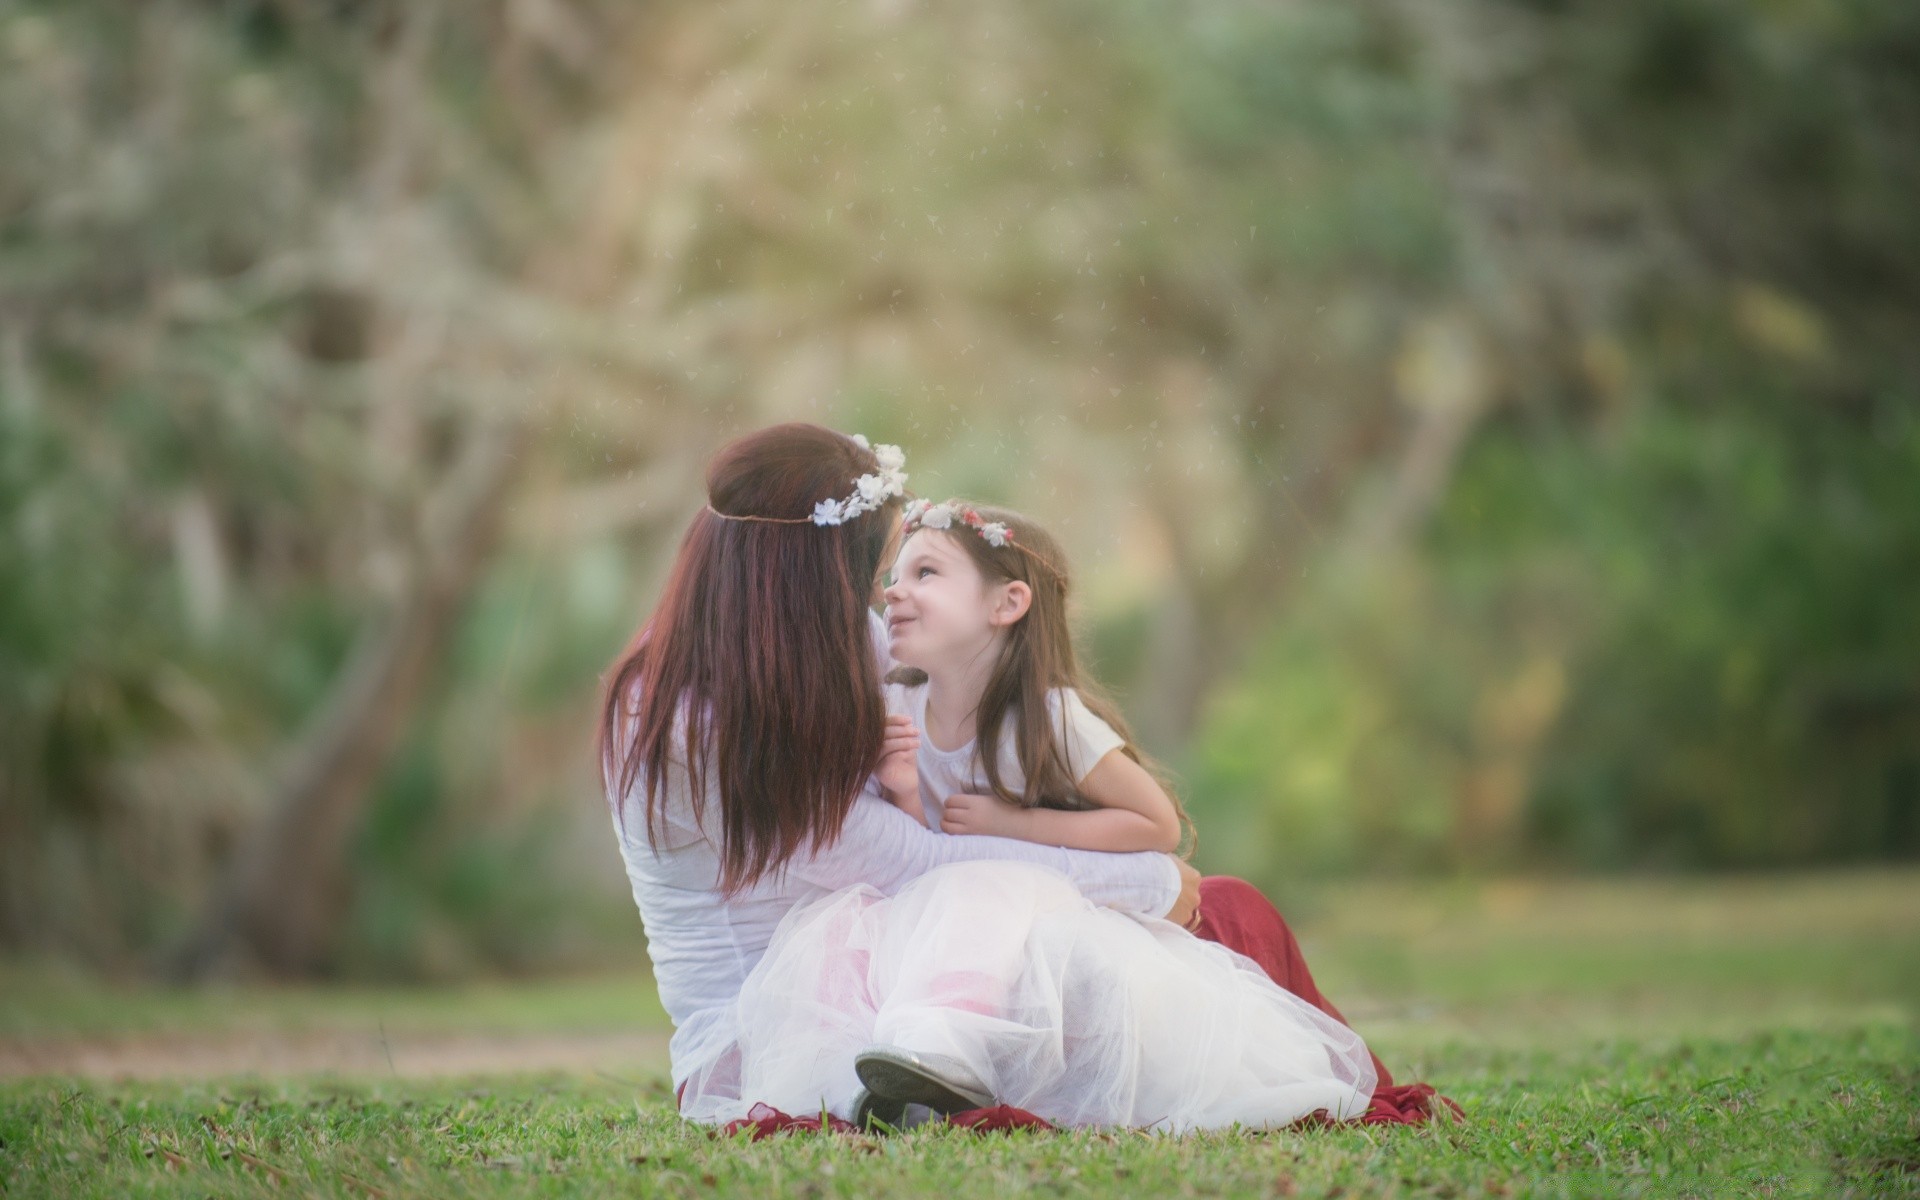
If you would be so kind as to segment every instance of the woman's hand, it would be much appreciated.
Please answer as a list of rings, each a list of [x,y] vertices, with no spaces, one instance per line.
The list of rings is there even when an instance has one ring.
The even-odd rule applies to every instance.
[[[1022,820],[1027,810],[1007,803],[994,796],[959,793],[946,798],[941,825],[942,831],[951,834],[969,834],[1020,838],[1022,834]]]
[[[1194,932],[1199,924],[1200,873],[1183,859],[1173,857],[1180,876],[1180,892],[1173,906],[1166,915],[1166,919]]]
[[[889,715],[886,720],[882,751],[875,777],[890,802],[912,816],[921,824],[925,824],[925,812],[919,794],[917,759],[920,735],[909,718],[903,715]]]

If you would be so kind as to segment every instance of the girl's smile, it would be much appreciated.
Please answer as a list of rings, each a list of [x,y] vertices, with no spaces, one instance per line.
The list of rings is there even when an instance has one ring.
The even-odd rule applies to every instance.
[[[994,620],[991,592],[976,566],[944,533],[923,530],[906,539],[884,593],[891,654],[899,662],[929,671],[974,658],[990,643],[998,626]]]

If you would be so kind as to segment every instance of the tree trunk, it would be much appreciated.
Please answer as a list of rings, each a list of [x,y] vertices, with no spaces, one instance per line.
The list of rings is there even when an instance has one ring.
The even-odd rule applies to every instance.
[[[445,489],[442,509],[429,515],[417,574],[410,592],[391,615],[364,634],[325,705],[292,752],[264,817],[240,847],[198,928],[172,964],[177,977],[203,977],[241,967],[256,967],[281,976],[310,976],[326,968],[346,899],[345,856],[359,816],[445,655],[463,603],[481,577],[497,546],[505,507],[526,430],[475,434],[469,455]]]

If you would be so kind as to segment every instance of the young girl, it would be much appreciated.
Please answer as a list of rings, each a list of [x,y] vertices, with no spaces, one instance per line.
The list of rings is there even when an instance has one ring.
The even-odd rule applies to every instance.
[[[1033,522],[1012,511],[951,500],[936,505],[920,499],[906,508],[902,543],[885,596],[891,657],[904,667],[889,678],[889,734],[920,734],[916,745],[891,752],[883,760],[877,777],[893,804],[946,833],[995,835],[1070,848],[1108,851],[1175,850],[1190,842],[1191,823],[1131,737],[1117,709],[1080,674],[1067,620],[1068,577],[1061,547]]]
[[[792,912],[741,990],[739,1023],[746,1090],[787,1111],[853,1110],[893,1120],[907,1101],[950,1110],[998,1101],[1062,1125],[1185,1129],[1283,1126],[1319,1110],[1344,1118],[1365,1111],[1377,1077],[1366,1047],[1354,1031],[1276,984],[1250,960],[1168,922],[1097,907],[1059,873],[1025,863],[983,862],[936,867],[890,896],[857,887]],[[891,656],[926,673],[925,684],[897,688],[893,698],[911,715],[892,714],[876,780],[896,806],[949,832],[996,834],[1091,849],[1171,849],[1181,840],[1183,813],[1134,750],[1117,715],[1078,675],[1064,618],[1068,579],[1058,546],[1018,515],[958,503],[910,505],[887,599]],[[850,1064],[873,1095],[850,1098],[834,1061]]]

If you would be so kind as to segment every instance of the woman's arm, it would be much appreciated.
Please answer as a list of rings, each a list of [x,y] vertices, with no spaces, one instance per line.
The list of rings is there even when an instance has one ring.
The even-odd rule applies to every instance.
[[[1079,783],[1081,794],[1100,807],[1086,812],[1012,806],[992,796],[957,794],[946,799],[941,827],[945,833],[998,836],[1088,851],[1174,851],[1180,843],[1181,830],[1175,804],[1149,772],[1119,749],[1107,752]]]
[[[1060,871],[1092,902],[1118,910],[1153,916],[1166,916],[1181,897],[1182,879],[1175,859],[1162,853],[1111,854],[1072,850],[995,837],[953,838],[934,833],[871,792],[863,792],[855,801],[835,843],[810,856],[795,856],[787,868],[796,878],[831,891],[864,882],[889,895],[932,868],[954,862],[997,860],[1026,862]]]

